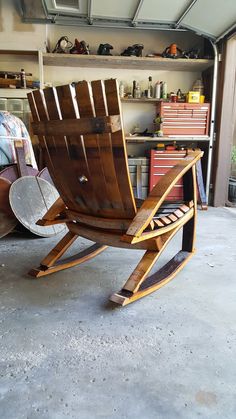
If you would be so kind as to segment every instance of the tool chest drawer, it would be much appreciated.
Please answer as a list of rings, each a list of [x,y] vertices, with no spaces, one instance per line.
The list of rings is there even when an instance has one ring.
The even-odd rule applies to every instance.
[[[153,188],[167,172],[181,160],[186,156],[186,151],[182,151],[176,150],[170,151],[162,150],[164,151],[151,150],[150,161],[150,175],[149,190],[150,192]],[[183,188],[182,177],[172,189],[168,195],[168,199],[183,199]]]
[[[157,114],[160,118],[159,129],[163,131],[163,135],[208,135],[209,127],[209,120],[210,104],[208,103],[199,104],[179,103],[173,103],[159,102],[157,105]]]

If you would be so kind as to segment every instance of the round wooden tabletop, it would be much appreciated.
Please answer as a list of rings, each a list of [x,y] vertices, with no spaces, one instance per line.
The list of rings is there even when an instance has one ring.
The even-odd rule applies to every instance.
[[[42,218],[51,206],[57,199],[59,195],[55,187],[46,180],[36,176],[25,176],[18,179],[11,185],[9,197],[11,208],[16,217],[28,230],[37,235],[43,237],[49,237],[54,236],[65,229],[65,224],[61,224],[50,226],[40,226],[35,223]]]

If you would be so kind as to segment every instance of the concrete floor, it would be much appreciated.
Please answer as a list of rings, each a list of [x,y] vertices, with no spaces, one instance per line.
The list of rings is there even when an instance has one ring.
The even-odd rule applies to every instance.
[[[1,240],[0,273],[1,312],[0,329],[0,419],[62,419],[66,418],[85,419],[109,418],[148,419],[236,418],[236,224],[236,214],[235,210],[210,208],[207,212],[199,211],[197,253],[180,274],[171,282],[159,291],[124,308],[116,308],[107,302],[110,294],[119,289],[137,262],[142,252],[121,250],[110,248],[95,259],[82,265],[39,280],[29,280],[25,273],[33,266],[37,266],[39,261],[58,239],[37,239],[30,236],[13,235]],[[82,248],[87,242],[83,240],[77,243]]]

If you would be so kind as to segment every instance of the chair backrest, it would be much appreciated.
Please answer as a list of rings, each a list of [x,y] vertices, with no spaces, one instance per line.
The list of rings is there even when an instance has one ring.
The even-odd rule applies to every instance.
[[[136,212],[136,206],[129,175],[127,155],[122,123],[118,85],[115,79],[103,81],[99,80],[90,83],[83,81],[76,83],[75,87],[67,85],[41,90],[36,90],[28,94],[30,106],[34,123],[33,128],[34,133],[38,135],[41,147],[45,150],[48,168],[55,184],[63,200],[69,209],[85,214],[109,218],[132,219]],[[103,122],[106,117],[119,116],[120,128],[114,132],[103,129],[91,129],[97,122],[100,116]],[[87,126],[88,120],[90,125],[88,131],[81,129],[77,122]]]

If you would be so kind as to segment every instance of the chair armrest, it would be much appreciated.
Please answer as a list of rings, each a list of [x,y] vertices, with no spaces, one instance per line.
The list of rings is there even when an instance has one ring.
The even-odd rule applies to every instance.
[[[200,151],[188,151],[187,156],[176,165],[164,176],[152,190],[149,195],[141,206],[129,227],[124,237],[124,240],[127,240],[127,236],[131,236],[140,237],[143,232],[150,223],[153,217],[169,193],[172,188],[179,179],[203,156],[203,152],[199,150]]]

